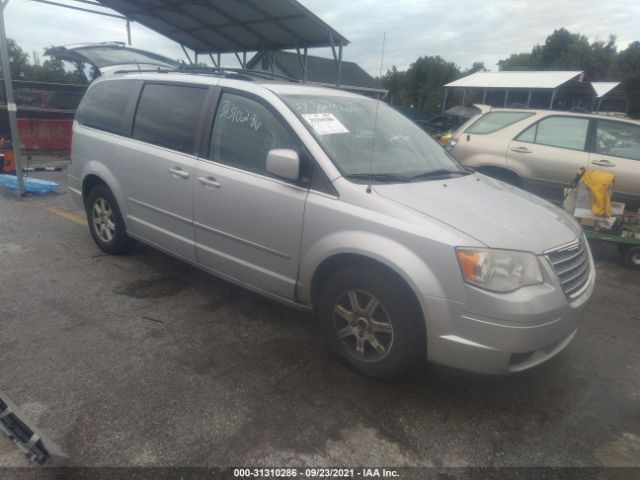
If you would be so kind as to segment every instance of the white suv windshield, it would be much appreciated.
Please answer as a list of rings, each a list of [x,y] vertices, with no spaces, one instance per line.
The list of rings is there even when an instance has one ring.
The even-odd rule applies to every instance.
[[[366,180],[371,176],[372,181],[409,181],[453,175],[463,175],[468,172],[427,134],[415,124],[385,104],[371,99],[341,96],[299,95],[282,95],[283,100],[299,116],[322,145],[344,176],[353,180]]]

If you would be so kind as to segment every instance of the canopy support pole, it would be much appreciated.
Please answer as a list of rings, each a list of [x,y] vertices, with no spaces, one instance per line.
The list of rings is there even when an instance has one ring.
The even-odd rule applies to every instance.
[[[126,21],[127,40],[127,42],[130,47],[132,43],[131,36],[131,28],[130,21],[128,18]]]
[[[449,89],[445,87],[444,92],[444,96],[442,106],[442,113],[443,115],[446,109],[446,105],[449,92]]]
[[[465,106],[466,100],[466,95],[467,91],[468,90],[464,89],[463,90],[462,102],[461,102],[463,107]]]
[[[193,62],[185,47],[181,43],[181,47],[190,64],[193,65]]]
[[[506,109],[508,101],[509,97],[509,91],[507,88],[505,91],[504,106]]]
[[[4,19],[4,10],[9,0],[5,0],[0,7],[0,52],[2,72],[6,94],[7,108],[9,120],[12,144],[15,157],[17,182],[18,188],[18,196],[25,196],[23,165],[21,153],[21,143],[18,130],[16,117],[17,107],[15,102],[11,75],[10,64]]]
[[[209,53],[209,57],[211,60],[214,67],[219,68],[219,64],[216,61],[212,53]]]
[[[556,89],[553,89],[551,97],[549,109],[552,110],[556,95]]]
[[[483,91],[483,102],[482,100],[483,105],[486,104],[487,93],[487,89],[485,88]]]
[[[530,105],[532,97],[532,90],[529,90],[528,92],[527,105],[528,109],[530,106]]]

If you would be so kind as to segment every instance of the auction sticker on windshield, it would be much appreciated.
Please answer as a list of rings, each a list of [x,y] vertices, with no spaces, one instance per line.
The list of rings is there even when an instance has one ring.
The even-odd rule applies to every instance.
[[[318,135],[329,135],[334,134],[349,133],[349,131],[333,114],[327,113],[318,113],[316,114],[302,114],[303,118],[309,123]]]

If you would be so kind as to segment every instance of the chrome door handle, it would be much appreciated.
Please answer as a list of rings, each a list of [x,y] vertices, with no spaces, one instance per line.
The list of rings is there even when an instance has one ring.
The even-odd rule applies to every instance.
[[[603,160],[605,159],[601,160],[597,160],[590,162],[594,165],[605,167],[616,167],[616,164],[608,160]]]
[[[169,171],[173,176],[185,179],[189,178],[190,174],[187,172],[183,170],[178,167],[174,168],[170,168]]]
[[[221,186],[214,177],[208,176],[210,177],[198,177],[199,182],[204,185],[209,187],[220,188]]]
[[[516,148],[512,148],[511,151],[518,153],[523,153],[525,154],[532,153],[532,151],[525,147],[518,147]]]

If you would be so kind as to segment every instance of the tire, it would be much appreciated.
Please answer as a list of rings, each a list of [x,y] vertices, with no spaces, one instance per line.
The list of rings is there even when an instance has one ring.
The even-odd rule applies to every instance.
[[[626,255],[629,249],[632,248],[632,245],[624,244],[618,244],[617,247],[618,252],[623,259]]]
[[[497,169],[486,172],[487,175],[511,185],[517,187],[521,187],[522,183],[519,177],[515,174],[505,170]]]
[[[624,263],[626,267],[634,269],[640,270],[640,246],[635,246],[628,249],[625,254],[624,259]]]
[[[393,275],[383,269],[364,266],[351,266],[335,272],[323,285],[318,298],[318,317],[321,330],[330,348],[353,367],[366,376],[379,379],[388,379],[400,376],[426,357],[426,335],[423,315],[409,288]],[[368,306],[371,312],[365,312]]]
[[[119,207],[111,190],[105,185],[97,185],[91,189],[87,198],[86,207],[87,219],[91,235],[100,249],[106,253],[111,254],[120,254],[127,253],[135,244],[135,240],[131,239],[126,233],[126,228]]]

